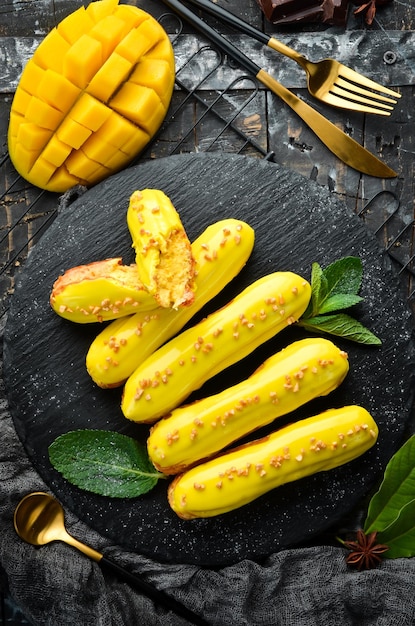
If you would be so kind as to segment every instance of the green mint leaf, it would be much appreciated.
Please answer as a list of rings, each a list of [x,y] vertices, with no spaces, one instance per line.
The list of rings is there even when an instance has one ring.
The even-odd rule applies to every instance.
[[[381,340],[359,322],[348,315],[339,312],[338,314],[319,316],[307,319],[300,318],[298,325],[312,332],[321,333],[326,333],[360,343],[368,345],[381,345]]]
[[[327,281],[324,276],[322,269],[318,263],[313,263],[311,270],[311,288],[312,286],[311,298],[307,309],[303,315],[304,318],[313,317],[318,314],[321,301],[323,301],[326,296],[327,290]]]
[[[337,310],[348,308],[361,301],[361,298],[357,295],[361,286],[363,270],[360,258],[348,256],[340,259],[332,263],[323,270],[318,263],[313,263],[311,271],[311,281],[312,293],[309,305],[302,318],[309,318]]]
[[[311,283],[312,291],[311,304],[306,311],[303,317],[308,318],[349,307],[362,300],[361,299],[353,300],[360,297],[357,294],[360,288],[362,279],[362,266],[360,258],[354,257],[345,257],[334,262],[322,270],[320,266],[316,263],[312,264]]]
[[[361,286],[363,273],[361,260],[357,257],[348,256],[335,261],[323,270],[318,263],[313,263],[311,271],[311,297],[307,308],[297,324],[313,332],[330,334],[368,345],[381,345],[381,340],[359,322],[350,316],[339,312],[360,303],[363,299],[357,294]]]
[[[335,294],[329,297],[324,301],[320,307],[319,311],[319,315],[325,314],[351,307],[357,304],[363,300],[360,296],[352,294],[342,293],[338,293],[340,294]]]
[[[359,291],[361,286],[363,273],[361,258],[349,256],[340,259],[334,262],[325,268],[323,272],[328,284],[328,295],[343,294],[349,294],[356,295]]]
[[[411,557],[415,556],[415,499],[411,499],[400,511],[398,516],[385,530],[378,533],[377,537],[377,541],[388,546],[388,551],[384,553],[385,558],[390,558]]]
[[[415,436],[412,436],[395,454],[388,463],[385,470],[383,479],[378,491],[374,495],[369,503],[367,516],[365,521],[364,532],[369,533],[375,530],[379,531],[383,531],[389,527],[400,515],[405,506],[415,499]],[[413,518],[415,523],[415,514]]]
[[[115,432],[95,430],[80,430],[69,432],[58,437],[49,447],[49,458],[51,463],[68,481],[82,489],[101,495],[117,498],[134,498],[150,491],[163,475],[156,471],[148,457],[146,447],[132,438]]]

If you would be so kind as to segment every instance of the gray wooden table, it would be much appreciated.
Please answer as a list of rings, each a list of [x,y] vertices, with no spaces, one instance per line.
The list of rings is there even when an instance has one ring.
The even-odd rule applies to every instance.
[[[219,29],[259,64],[271,72],[275,77],[390,165],[399,174],[396,179],[384,180],[362,175],[346,166],[332,155],[291,110],[202,38],[165,9],[163,3],[152,0],[127,1],[136,4],[159,19],[171,37],[176,55],[177,83],[169,112],[158,136],[141,158],[145,160],[179,153],[199,151],[223,151],[270,159],[314,180],[345,200],[348,206],[362,218],[388,251],[399,270],[402,287],[415,313],[414,278],[414,153],[415,131],[415,4],[396,0],[378,10],[373,24],[368,26],[362,17],[356,17],[350,5],[346,27],[334,27],[318,23],[278,29],[265,20],[255,0],[217,0],[217,4],[224,6],[255,26],[277,37],[314,60],[327,57],[334,57],[381,82],[397,88],[403,95],[391,117],[383,118],[336,110],[313,100],[306,90],[305,76],[296,64],[219,25]],[[23,67],[45,35],[65,16],[87,2],[76,0],[27,0],[23,3],[3,0],[0,9],[0,273],[1,316],[6,312],[16,270],[24,261],[29,250],[53,220],[59,196],[34,188],[17,175],[7,155],[7,132],[10,104]],[[3,623],[23,623],[22,619],[7,603],[2,605]]]
[[[398,177],[387,181],[359,174],[336,159],[294,113],[243,71],[169,13],[161,2],[139,0],[134,2],[160,19],[173,40],[177,62],[177,86],[169,114],[158,138],[141,158],[146,159],[182,152],[219,150],[247,154],[261,158],[271,154],[273,160],[315,180],[343,198],[352,209],[360,214],[397,259],[407,281],[405,285],[408,295],[412,292],[413,191],[415,36],[413,29],[415,7],[410,3],[393,2],[378,9],[373,25],[368,28],[363,17],[355,16],[350,6],[346,28],[315,24],[277,29],[265,20],[255,0],[217,0],[224,6],[259,28],[274,35],[314,60],[332,56],[381,82],[398,88],[403,95],[390,119],[341,111],[317,102],[307,93],[304,73],[295,63],[220,25],[220,29],[255,61],[270,71],[279,80],[398,171]],[[67,14],[84,3],[74,0],[58,0],[30,1],[20,4],[7,0],[0,9],[0,131],[2,138],[0,189],[1,215],[0,280],[1,293],[7,295],[13,288],[14,266],[22,262],[28,249],[51,220],[56,206],[56,196],[40,192],[17,177],[7,157],[6,137],[10,102],[24,64],[50,29]]]

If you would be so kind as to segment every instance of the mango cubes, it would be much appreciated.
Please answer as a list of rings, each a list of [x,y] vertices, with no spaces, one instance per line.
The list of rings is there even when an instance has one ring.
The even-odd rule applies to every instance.
[[[85,7],[81,7],[63,20],[45,37],[24,69],[12,103],[8,135],[8,146],[10,157],[18,173],[35,186],[54,192],[63,192],[75,185],[91,186],[124,167],[141,152],[158,130],[167,112],[173,91],[175,77],[174,54],[168,35],[157,21],[146,12],[134,6],[118,4],[118,0],[98,0]]]

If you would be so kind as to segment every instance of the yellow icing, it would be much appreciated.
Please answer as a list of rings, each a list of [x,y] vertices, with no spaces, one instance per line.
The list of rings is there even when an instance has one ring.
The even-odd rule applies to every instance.
[[[159,471],[166,473],[177,473],[196,463],[213,455],[247,434],[270,423],[276,418],[291,412],[312,399],[329,393],[339,386],[347,374],[349,367],[347,355],[328,340],[323,338],[311,338],[294,342],[270,358],[246,380],[217,394],[210,396],[192,404],[174,409],[170,416],[155,423],[148,440],[148,452],[150,458]]]
[[[169,487],[169,500],[171,508],[181,517],[186,519],[216,516],[238,508],[279,486],[319,472],[326,471],[344,464],[360,456],[375,444],[378,434],[378,428],[372,417],[364,408],[352,405],[338,409],[332,409],[284,428],[263,439],[195,467],[176,478]]]
[[[139,422],[154,422],[177,406],[194,390],[200,387],[205,381],[242,358],[283,329],[298,320],[308,306],[312,288],[304,278],[291,272],[276,272],[257,280],[226,306],[171,340],[155,352],[130,376],[125,385],[121,408],[126,418]]]
[[[159,307],[152,312],[137,312],[133,316],[114,321],[103,330],[92,343],[87,354],[86,361],[87,370],[94,381],[101,387],[113,387],[121,385],[147,357],[165,342],[178,333],[193,316],[198,311],[216,295],[239,273],[251,254],[254,244],[254,230],[247,224],[241,221],[229,218],[212,224],[192,243],[192,253],[196,263],[195,298],[193,304],[176,310]]]
[[[79,323],[88,323],[99,322],[117,319],[134,313],[139,309],[143,311],[149,311],[158,307],[155,299],[147,292],[140,279],[135,265],[127,266],[122,265],[119,257],[72,268],[67,271],[55,281],[50,298],[50,303],[54,311],[63,318]]]

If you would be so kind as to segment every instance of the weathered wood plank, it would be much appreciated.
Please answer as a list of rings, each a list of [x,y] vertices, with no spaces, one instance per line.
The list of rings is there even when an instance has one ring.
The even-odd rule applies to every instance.
[[[266,93],[259,91],[236,90],[219,94],[215,91],[205,91],[189,98],[185,92],[175,91],[169,112],[157,138],[147,150],[141,155],[140,159],[158,158],[180,153],[195,152],[221,151],[261,157],[267,153]]]
[[[8,123],[9,97],[0,95],[0,136],[2,140],[0,155],[1,168],[0,173],[0,254],[0,315],[2,314],[6,302],[14,287],[13,277],[16,269],[26,258],[28,251],[39,238],[49,220],[57,207],[57,197],[34,187],[18,176],[7,156],[7,145],[6,140]]]
[[[91,2],[79,0],[3,0],[0,7],[0,36],[24,36],[32,34],[35,25],[37,35],[44,35],[48,32],[70,13],[82,6],[86,6]],[[238,0],[226,0],[225,7],[259,28],[262,26],[262,15],[256,3],[245,3],[243,8]],[[152,0],[125,0],[123,4],[135,5],[158,18],[169,11],[161,0],[157,3]],[[185,30],[189,31],[187,24]]]
[[[336,37],[329,33],[317,34],[311,38],[308,34],[284,36],[280,39],[290,46],[295,46],[298,51],[313,60],[332,57],[385,85],[396,86],[415,84],[415,32],[390,31],[386,33],[376,33],[370,34],[358,32],[346,33]],[[295,62],[282,56],[242,35],[227,36],[234,44],[245,52],[251,59],[271,73],[278,80],[290,88],[300,88],[306,85],[305,73]],[[23,68],[43,38],[34,36],[33,37],[0,37],[0,92],[7,93],[14,91]],[[179,70],[185,65],[189,65],[189,59],[196,55],[201,58],[200,50],[205,50],[210,43],[198,36],[190,34],[178,35],[170,34],[174,44],[177,66]],[[236,67],[232,60],[224,59],[220,73],[214,73],[204,84],[202,88],[209,89],[219,89],[246,73]],[[222,59],[215,53],[205,53],[204,59],[206,74]],[[391,51],[396,57],[396,61],[392,64],[385,63],[384,56]]]
[[[25,36],[31,34],[31,30],[35,24],[39,34],[45,34],[65,16],[82,5],[86,6],[90,2],[77,0],[3,0],[0,7],[0,36]],[[412,30],[415,23],[415,5],[411,2],[400,2],[396,0],[378,9],[374,22],[370,28],[370,32],[397,29]],[[279,28],[271,24],[264,18],[256,0],[252,0],[243,3],[239,0],[218,0],[214,2],[233,12],[260,29],[263,25],[268,32],[277,33],[290,32],[291,27]],[[158,16],[167,12],[162,2],[155,3],[154,0],[126,0],[126,4],[136,5]],[[366,30],[367,26],[364,21],[364,16],[358,17],[353,15],[353,7],[352,2],[348,12],[347,29],[352,30]],[[327,25],[321,24],[305,24],[300,27],[304,32],[322,32],[328,29]],[[298,24],[294,30],[299,30]],[[342,30],[339,26],[338,33]]]
[[[224,58],[186,25],[182,28],[177,18],[167,11],[163,3],[152,0],[127,1],[138,6],[159,18],[174,42],[178,83],[184,87],[175,91],[167,119],[159,135],[141,158],[157,158],[180,152],[215,150],[244,153],[259,157],[272,150],[276,161],[316,181],[342,197],[351,208],[360,214],[372,230],[378,229],[382,245],[391,245],[403,264],[413,255],[414,182],[413,159],[413,101],[415,89],[415,34],[409,30],[415,14],[415,6],[394,2],[379,10],[372,28],[367,28],[361,20],[349,15],[347,30],[319,25],[309,25],[299,29],[281,29],[265,24],[267,30],[312,59],[334,57],[383,83],[401,86],[403,97],[391,118],[366,117],[332,109],[314,101],[305,90],[305,74],[296,64],[221,26],[221,31],[253,59],[337,124],[399,171],[398,179],[385,181],[360,175],[337,160],[291,110],[235,66],[230,59]],[[66,15],[87,2],[72,0],[5,0],[0,8],[0,132],[3,140],[2,155],[6,155],[7,118],[11,99],[23,67],[47,32]],[[2,238],[6,232],[7,249],[1,248],[1,264],[9,262],[30,241],[56,204],[56,197],[46,194],[31,207],[39,192],[17,176],[6,157],[2,166],[1,189],[17,181],[3,200],[0,229]],[[255,0],[216,0],[223,6],[260,28],[265,20]],[[12,288],[13,266],[1,277],[1,294]],[[389,66],[384,59],[385,51],[396,54],[396,62]],[[246,144],[238,129],[253,141]],[[18,226],[8,234],[8,228],[16,222]],[[400,207],[395,213],[394,201]]]
[[[382,7],[378,7],[373,24],[369,28],[365,23],[364,16],[357,17],[353,15],[353,6],[349,12],[348,27],[361,28],[368,28],[370,32],[377,30],[385,31],[391,29],[413,30],[415,23],[415,5],[411,0],[407,1],[393,0]]]
[[[13,35],[18,37],[32,34],[43,35],[53,27],[54,23],[54,13],[53,0],[42,0],[27,2],[16,0],[2,0],[0,7],[0,32],[1,36]],[[35,28],[37,33],[32,33]]]
[[[347,203],[354,208],[355,200],[355,192],[358,188],[360,176],[358,172],[346,166],[334,156],[330,152],[300,118],[285,105],[281,105],[278,99],[272,94],[268,94],[268,111],[269,148],[276,154],[275,160],[280,164],[300,172],[304,176],[316,181],[342,197],[346,197],[352,192]],[[314,107],[339,127],[343,129],[360,143],[363,135],[363,120],[361,116],[355,115],[346,121],[343,113],[325,106],[313,104]],[[309,96],[304,90],[295,90],[298,96],[311,103]]]
[[[415,183],[414,158],[415,150],[413,130],[415,126],[415,114],[413,104],[415,93],[415,89],[411,87],[404,90],[402,98],[395,110],[393,120],[382,123],[371,118],[366,121],[365,130],[365,144],[369,150],[378,152],[382,158],[395,168],[399,176],[395,179],[387,181],[381,181],[365,177],[362,192],[362,198],[366,199],[366,203],[380,194],[378,201],[370,203],[369,212],[363,209],[363,200],[360,200],[360,206],[364,214],[364,218],[373,231],[373,216],[380,213],[385,223],[384,227],[378,224],[379,231],[378,236],[383,246],[389,249],[392,256],[403,265],[409,264],[411,270],[415,271],[415,263],[413,259],[415,252]],[[408,293],[413,290],[414,280],[407,276]],[[385,190],[387,194],[381,194]]]

